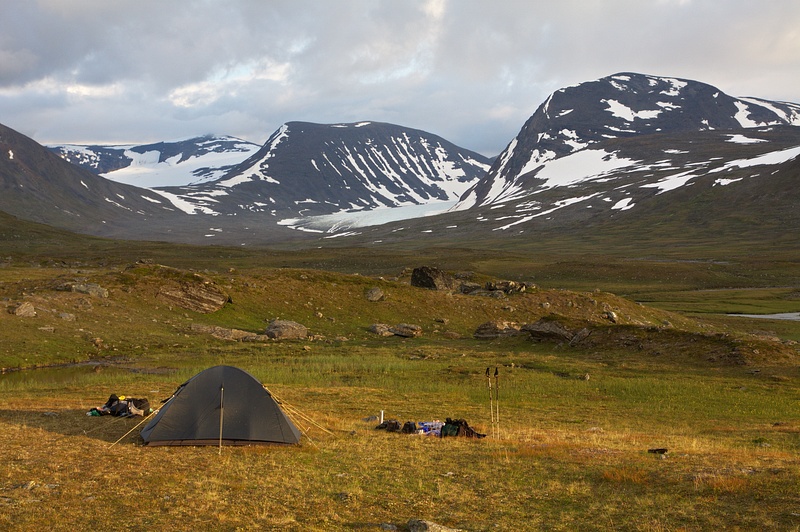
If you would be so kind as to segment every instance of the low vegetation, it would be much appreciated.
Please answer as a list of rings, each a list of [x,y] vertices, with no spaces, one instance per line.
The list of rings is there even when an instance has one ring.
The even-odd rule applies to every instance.
[[[37,316],[0,315],[0,424],[0,525],[3,529],[358,530],[405,529],[412,518],[466,530],[704,530],[716,528],[786,530],[800,529],[798,323],[727,316],[731,313],[798,311],[792,257],[776,257],[761,269],[766,279],[742,263],[627,261],[611,255],[524,257],[510,253],[428,249],[412,255],[400,250],[364,255],[353,250],[259,251],[188,248],[77,239],[72,248],[55,248],[44,234],[41,247],[11,247],[0,271],[0,296],[8,310],[29,301]],[[155,406],[190,376],[215,364],[233,364],[253,374],[284,402],[314,421],[296,419],[305,436],[299,446],[147,448],[136,444],[140,420],[85,416],[112,393],[148,397]],[[432,263],[478,282],[504,277],[536,283],[538,288],[497,299],[410,287],[410,267]],[[526,334],[477,340],[471,334],[487,320],[529,324],[544,319],[592,331],[582,342],[534,341]],[[486,439],[434,438],[375,430],[380,412],[401,422],[463,417]],[[260,333],[275,318],[299,321],[311,330],[307,340],[242,342],[216,338],[195,324]],[[231,298],[220,310],[205,313],[181,307],[180,298],[163,298],[163,285],[211,285]],[[379,337],[367,330],[372,323],[412,323],[423,328],[419,338]],[[486,367],[498,368],[500,425],[491,425]],[[364,294],[375,286],[386,294],[383,301],[368,301]]]

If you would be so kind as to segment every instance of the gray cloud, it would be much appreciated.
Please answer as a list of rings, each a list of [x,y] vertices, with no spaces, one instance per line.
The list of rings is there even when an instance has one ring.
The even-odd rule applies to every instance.
[[[800,102],[800,3],[793,0],[754,2],[747,0],[571,0],[555,2],[524,0],[340,0],[332,3],[315,0],[190,0],[165,2],[158,0],[5,0],[0,27],[0,121],[42,142],[141,142],[180,138],[210,132],[235,135],[261,142],[286,120],[325,122],[377,120],[425,129],[465,147],[489,154],[499,153],[550,91],[624,70],[688,78],[712,83],[727,93]]]

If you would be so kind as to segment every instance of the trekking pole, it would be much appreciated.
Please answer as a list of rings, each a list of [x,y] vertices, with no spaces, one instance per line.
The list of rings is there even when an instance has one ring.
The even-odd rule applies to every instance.
[[[499,371],[496,366],[494,375],[495,379],[495,404],[496,412],[495,419],[497,426],[497,438],[500,439],[500,428],[499,405],[499,383],[498,379]]]
[[[220,411],[219,434],[219,440],[218,455],[221,455],[222,444],[223,432],[224,408],[224,386],[221,385],[220,390]]]
[[[492,437],[494,438],[495,423],[494,414],[494,409],[493,404],[491,379],[490,372],[490,368],[487,366],[485,374],[487,378],[489,396],[490,404],[490,413],[491,421]]]

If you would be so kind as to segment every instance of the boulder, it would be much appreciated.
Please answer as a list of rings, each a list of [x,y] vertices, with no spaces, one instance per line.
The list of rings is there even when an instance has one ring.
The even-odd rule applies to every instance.
[[[276,339],[305,339],[308,335],[308,329],[304,326],[296,322],[287,320],[279,320],[277,319],[270,322],[265,331],[265,333],[268,337]]]
[[[542,319],[536,322],[523,325],[521,331],[529,334],[532,339],[539,341],[547,340],[552,341],[564,341],[569,343],[572,347],[584,340],[591,334],[591,330],[585,327],[576,331],[568,328],[556,321],[546,319]]]
[[[77,283],[72,285],[71,291],[90,295],[94,297],[103,298],[108,298],[109,294],[108,290],[95,283]]]
[[[473,334],[473,337],[477,339],[489,339],[512,336],[522,334],[519,325],[515,323],[501,320],[497,320],[486,322],[480,325]]]
[[[381,288],[377,287],[373,287],[366,291],[365,296],[366,299],[371,302],[376,302],[381,301],[385,299],[385,294]]]
[[[411,285],[417,287],[426,288],[436,290],[453,290],[455,283],[454,278],[435,267],[422,266],[413,270],[411,277]]]
[[[387,329],[394,335],[408,338],[422,336],[422,327],[417,325],[411,324],[401,323]]]
[[[33,304],[29,302],[23,302],[9,309],[9,312],[14,315],[20,317],[36,317],[37,313]]]
[[[368,330],[371,332],[380,336],[392,336],[395,334],[390,331],[390,326],[386,324],[376,323],[370,326]]]

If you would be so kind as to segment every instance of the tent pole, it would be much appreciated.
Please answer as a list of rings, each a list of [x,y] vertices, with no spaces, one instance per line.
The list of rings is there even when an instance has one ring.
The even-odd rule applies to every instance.
[[[224,407],[224,386],[220,386],[220,406],[219,439],[219,443],[218,454],[221,454],[222,443],[223,433]]]

